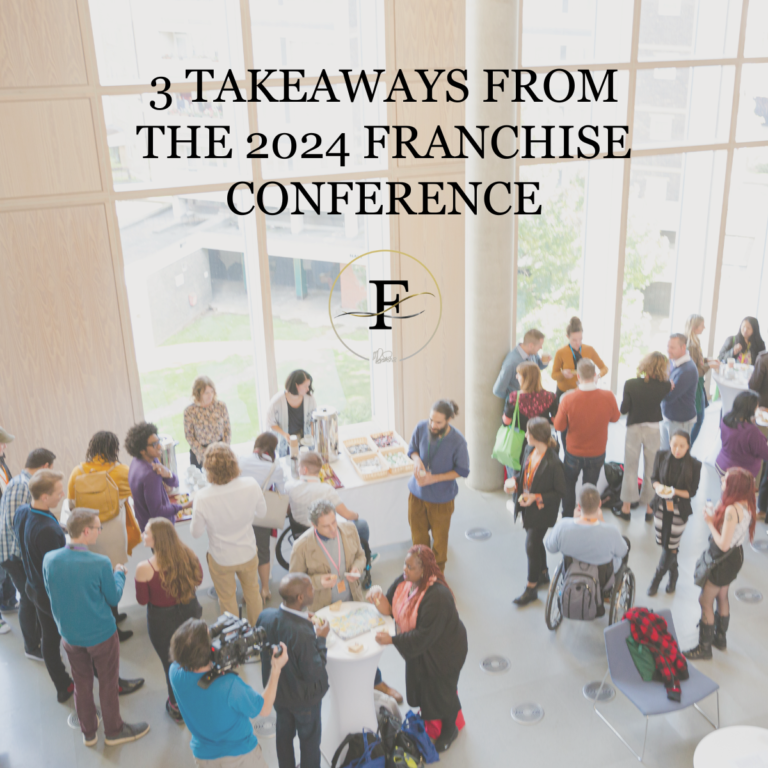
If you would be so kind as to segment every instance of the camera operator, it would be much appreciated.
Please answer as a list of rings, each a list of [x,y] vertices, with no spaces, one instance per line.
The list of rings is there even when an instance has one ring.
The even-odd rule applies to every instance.
[[[326,665],[327,652],[326,641],[330,628],[327,620],[315,627],[307,611],[314,598],[314,590],[311,578],[303,573],[290,573],[281,580],[279,590],[283,602],[279,609],[266,609],[260,614],[257,624],[266,630],[268,642],[285,644],[289,650],[290,660],[275,697],[276,725],[276,746],[279,768],[295,768],[294,737],[298,732],[300,746],[301,768],[320,768],[321,714],[322,699],[329,687]],[[262,673],[265,683],[270,674],[270,661],[266,658],[262,658]]]
[[[289,661],[284,644],[281,654],[272,659],[272,673],[265,682],[265,690],[262,697],[235,674],[224,674],[215,678],[206,689],[198,684],[200,679],[213,668],[211,633],[206,623],[198,619],[188,619],[176,631],[171,640],[170,654],[173,661],[170,670],[171,684],[183,718],[192,735],[190,744],[197,768],[268,768],[249,719],[270,714],[274,701],[281,669]]]

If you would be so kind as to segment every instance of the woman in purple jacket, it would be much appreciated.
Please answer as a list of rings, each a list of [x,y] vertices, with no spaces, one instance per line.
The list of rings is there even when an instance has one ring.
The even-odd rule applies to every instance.
[[[129,470],[129,483],[133,499],[136,518],[142,533],[150,518],[161,517],[174,522],[178,511],[192,507],[192,500],[183,505],[170,503],[165,483],[170,487],[179,487],[178,477],[159,462],[162,451],[157,433],[157,428],[153,423],[141,422],[130,428],[126,436],[124,445],[127,451],[133,458]]]
[[[759,403],[759,395],[751,389],[737,394],[731,411],[723,417],[720,425],[722,448],[716,460],[716,469],[722,478],[731,467],[740,467],[747,470],[757,478],[760,474],[761,462],[768,461],[768,441],[755,423],[755,416]]]

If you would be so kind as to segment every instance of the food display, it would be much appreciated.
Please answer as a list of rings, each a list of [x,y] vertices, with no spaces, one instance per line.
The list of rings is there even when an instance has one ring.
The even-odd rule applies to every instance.
[[[393,433],[383,433],[372,438],[375,444],[379,448],[383,448],[395,446],[399,444]]]
[[[370,458],[356,463],[358,468],[362,474],[369,474],[374,472],[378,472],[381,470],[381,466],[376,458]]]
[[[349,453],[352,455],[358,455],[371,452],[367,444],[363,443],[359,443],[349,447]]]
[[[336,635],[343,640],[350,640],[385,624],[385,620],[373,606],[362,606],[330,619],[330,625]]]
[[[344,488],[343,484],[329,464],[324,464],[321,468],[319,475],[320,481],[330,485],[336,489]]]
[[[413,462],[401,451],[395,451],[384,455],[385,461],[393,468],[408,466]]]

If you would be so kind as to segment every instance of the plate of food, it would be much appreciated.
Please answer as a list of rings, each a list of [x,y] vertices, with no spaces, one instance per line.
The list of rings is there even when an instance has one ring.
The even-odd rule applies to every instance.
[[[663,499],[672,499],[674,495],[674,488],[668,486],[662,485],[656,491],[657,495]]]
[[[761,409],[757,409],[756,416],[755,420],[757,425],[765,427],[768,427],[768,412]]]

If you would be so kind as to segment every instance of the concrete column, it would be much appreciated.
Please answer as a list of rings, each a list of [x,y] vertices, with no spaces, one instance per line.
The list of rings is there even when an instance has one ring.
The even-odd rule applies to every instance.
[[[468,480],[470,486],[483,492],[502,488],[503,467],[490,457],[499,424],[503,403],[491,392],[502,362],[511,347],[510,331],[514,306],[512,293],[513,237],[513,214],[497,216],[478,207],[478,214],[465,213],[465,271],[466,293],[465,379],[466,437],[468,441],[471,471]],[[500,125],[516,124],[516,105],[512,103],[514,78],[507,79],[504,92],[496,91],[497,103],[486,103],[487,81],[486,69],[510,70],[517,67],[519,1],[515,0],[466,0],[466,64],[470,93],[466,105],[466,124],[471,131],[474,126],[488,125],[488,136]],[[514,182],[514,160],[501,160],[487,150],[485,160],[471,154],[466,163],[466,182],[483,182],[482,190],[495,181]],[[493,198],[497,209],[504,209],[501,195]],[[511,140],[504,147],[507,153],[514,145]]]

